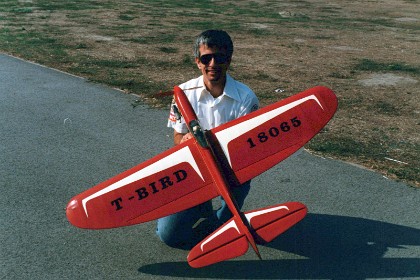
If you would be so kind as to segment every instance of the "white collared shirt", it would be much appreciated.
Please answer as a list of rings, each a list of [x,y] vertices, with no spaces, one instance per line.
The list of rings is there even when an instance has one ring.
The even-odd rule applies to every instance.
[[[258,109],[259,105],[259,101],[253,91],[246,85],[233,79],[230,75],[226,74],[226,83],[223,94],[216,98],[213,97],[207,90],[204,85],[203,76],[198,77],[180,85],[180,88],[183,89],[193,108],[200,122],[202,129],[206,129],[208,130],[247,114]],[[180,133],[187,133],[188,129],[182,117],[180,121],[176,121],[172,106],[168,122],[168,126],[173,128]]]

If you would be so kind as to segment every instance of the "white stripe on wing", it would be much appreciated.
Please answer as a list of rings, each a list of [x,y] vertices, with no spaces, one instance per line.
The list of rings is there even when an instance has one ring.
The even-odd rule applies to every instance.
[[[82,200],[82,204],[87,217],[88,217],[88,214],[86,206],[87,202],[100,196],[125,186],[131,183],[156,173],[164,170],[181,163],[186,162],[190,164],[201,178],[204,181],[203,175],[202,175],[189,147],[187,146],[177,151],[146,167],[130,175],[95,193],[87,197]]]
[[[309,100],[315,100],[324,111],[324,109],[315,94],[310,96],[306,97],[290,103],[278,108],[272,110],[248,120],[233,126],[220,131],[215,134],[228,160],[230,165],[232,166],[230,155],[228,149],[228,145],[231,141],[253,129],[266,122],[291,109]]]

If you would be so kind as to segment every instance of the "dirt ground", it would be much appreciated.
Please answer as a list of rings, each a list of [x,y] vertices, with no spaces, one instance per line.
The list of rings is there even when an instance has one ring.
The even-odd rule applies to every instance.
[[[219,28],[227,30],[234,40],[235,48],[231,71],[232,76],[248,84],[258,95],[263,106],[319,84],[333,88],[339,99],[339,110],[327,127],[306,147],[315,153],[356,163],[378,171],[391,178],[402,180],[412,185],[420,186],[420,2],[416,0],[396,1],[392,0],[374,1],[314,1],[215,1],[190,3],[190,1],[68,1],[66,6],[59,1],[21,0],[14,11],[3,7],[0,13],[0,27],[2,31],[0,50],[109,85],[140,95],[143,101],[155,105],[168,106],[168,100],[153,97],[155,93],[172,89],[173,85],[181,83],[200,74],[192,61],[192,45],[195,35],[207,28]]]

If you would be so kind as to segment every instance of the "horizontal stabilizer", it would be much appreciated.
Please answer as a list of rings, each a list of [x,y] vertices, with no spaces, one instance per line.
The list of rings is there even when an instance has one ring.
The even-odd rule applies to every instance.
[[[304,218],[307,212],[307,208],[304,204],[297,202],[290,202],[281,204],[257,210],[250,211],[245,213],[245,216],[251,226],[255,231],[258,236],[256,240],[259,242],[264,242],[268,243]]]
[[[249,247],[247,237],[246,239],[245,233],[241,233],[233,218],[226,223],[194,247],[190,252],[187,258],[190,266],[196,268],[207,266],[219,262],[240,256],[246,253]]]
[[[190,252],[188,256],[189,265],[195,268],[202,267],[233,258],[238,257],[246,253],[249,247],[247,239],[244,233],[241,233],[233,217],[226,223],[205,239],[194,247]],[[304,204],[297,202],[286,203],[246,212],[245,216],[254,231],[257,242],[266,243],[271,241],[304,218],[307,212],[307,208]]]

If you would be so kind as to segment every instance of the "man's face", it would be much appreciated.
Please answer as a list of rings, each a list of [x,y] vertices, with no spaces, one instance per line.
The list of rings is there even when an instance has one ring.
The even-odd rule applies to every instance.
[[[201,45],[199,49],[200,53],[201,60],[204,60],[203,58],[207,58],[208,62],[204,61],[204,63],[198,58],[195,59],[196,63],[198,67],[201,71],[204,78],[204,82],[213,84],[224,83],[226,78],[226,73],[229,67],[231,59],[226,56],[226,49],[220,49],[216,47],[210,48],[205,45]]]

